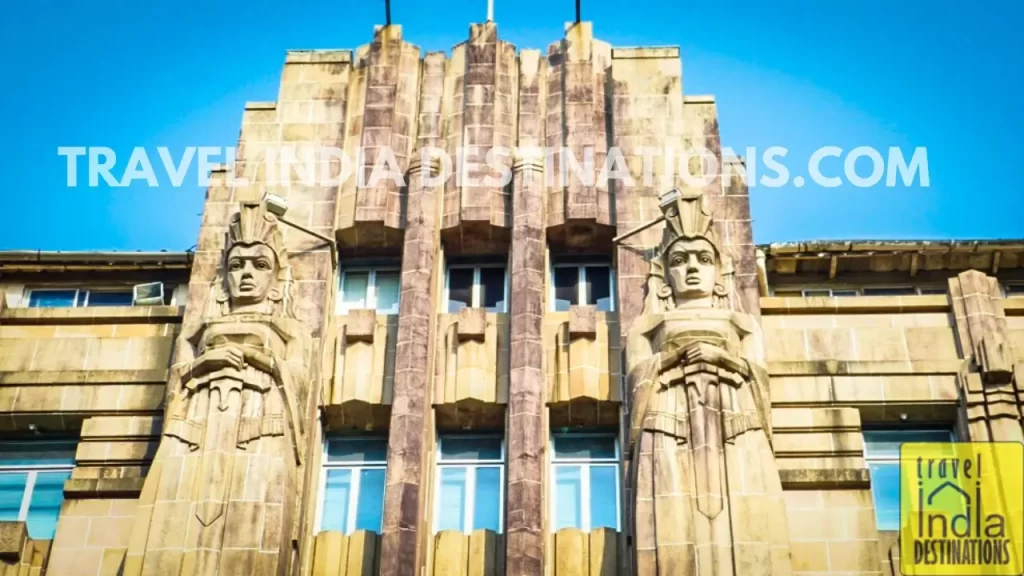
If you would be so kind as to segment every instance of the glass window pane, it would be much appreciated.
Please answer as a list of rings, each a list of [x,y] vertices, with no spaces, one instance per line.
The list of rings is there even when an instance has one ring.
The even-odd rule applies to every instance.
[[[88,297],[87,306],[92,307],[129,306],[133,306],[133,296],[132,291],[90,291]]]
[[[773,292],[774,297],[802,297],[802,291],[798,289],[778,289]]]
[[[62,465],[73,466],[77,442],[73,441],[38,441],[34,442],[0,442],[0,466],[19,466]]]
[[[19,515],[28,475],[25,473],[17,472],[19,473],[0,473],[0,521],[18,521]]]
[[[369,280],[369,272],[345,272],[342,284],[342,307],[344,311],[355,309],[361,309],[366,307],[366,296]]]
[[[832,290],[832,295],[835,297],[854,297],[859,295],[858,291],[854,289],[846,289],[836,290]]]
[[[920,287],[918,292],[922,295],[945,295],[947,291],[945,287]]]
[[[76,290],[35,290],[30,293],[29,303],[29,307],[71,307],[75,306]]]
[[[386,461],[387,447],[387,441],[382,438],[335,438],[328,441],[328,463],[348,463],[381,462]]]
[[[376,310],[383,313],[397,313],[399,301],[399,272],[395,271],[389,271],[387,272],[377,272],[375,278]]]
[[[367,530],[380,533],[382,529],[382,521],[385,480],[385,469],[366,469],[360,471],[360,482],[354,530]]]
[[[576,267],[555,267],[553,273],[554,295],[554,311],[568,311],[571,305],[578,305],[578,295],[579,269]]]
[[[455,436],[453,437],[443,437],[441,444],[441,460],[445,461],[456,460],[501,460],[501,437],[476,437],[466,438]]]
[[[617,499],[617,466],[592,466],[589,471],[590,475],[590,498],[591,530],[604,527],[618,529],[618,515],[615,503]]]
[[[581,504],[582,490],[581,466],[567,466],[563,465],[555,467],[555,530],[566,528],[582,528]]]
[[[862,289],[865,296],[876,295],[889,295],[894,296],[915,295],[915,289],[912,287],[866,287]]]
[[[907,442],[950,442],[952,438],[951,432],[947,430],[875,430],[873,431],[864,431],[863,435],[865,446],[865,455],[869,458],[898,458],[900,444]]]
[[[615,459],[615,436],[565,436],[557,435],[553,437],[555,458],[599,459],[606,458]]]
[[[472,294],[474,271],[470,268],[453,268],[449,269],[448,286],[448,304],[447,309],[449,313],[457,312],[459,309],[472,306]]]
[[[586,303],[595,305],[598,311],[610,311],[612,307],[610,284],[610,269],[606,266],[588,266],[586,269],[586,280],[585,284],[586,296]]]
[[[501,503],[500,498],[500,469],[496,467],[485,467],[476,469],[476,480],[472,530],[486,529],[501,532],[499,519]]]
[[[489,267],[480,269],[480,305],[490,311],[497,312],[505,312],[505,267]]]
[[[347,522],[351,488],[351,478],[352,470],[348,469],[327,470],[327,477],[321,521],[321,530],[333,530],[345,532]]]
[[[869,463],[871,486],[875,509],[877,526],[879,530],[899,530],[900,505],[899,465],[897,463],[885,464]]]
[[[804,297],[831,297],[832,293],[830,289],[807,289],[803,291]]]
[[[62,471],[58,472],[41,472],[37,475],[28,512],[27,527],[30,538],[46,540],[53,538],[55,531],[63,497],[64,482],[70,477],[70,471]]]
[[[466,469],[461,467],[448,467],[440,469],[441,476],[439,493],[438,520],[437,530],[454,530],[463,531],[466,495]]]

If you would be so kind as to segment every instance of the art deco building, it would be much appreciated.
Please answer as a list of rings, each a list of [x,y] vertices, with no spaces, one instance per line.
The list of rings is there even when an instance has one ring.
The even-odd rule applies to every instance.
[[[369,43],[353,51],[293,51],[286,55],[277,102],[250,102],[243,112],[236,173],[252,181],[232,186],[223,171],[207,193],[196,250],[188,253],[3,252],[0,262],[0,575],[247,574],[426,576],[603,576],[632,573],[629,388],[624,375],[626,336],[644,312],[648,272],[664,227],[660,224],[618,242],[612,240],[659,216],[660,185],[547,185],[544,162],[521,154],[504,162],[514,177],[507,188],[448,182],[434,186],[412,176],[439,170],[419,158],[422,147],[565,146],[572,150],[620,148],[634,168],[642,146],[721,149],[714,98],[684,94],[677,48],[615,48],[595,38],[588,23],[573,25],[543,53],[504,42],[493,22],[470,26],[467,40],[446,53],[423,54],[394,26],[377,28]],[[1024,390],[1024,252],[1024,241],[838,241],[753,245],[747,189],[739,178],[718,179],[699,189],[676,183],[686,197],[702,195],[717,238],[716,250],[731,261],[731,303],[760,326],[770,402],[771,449],[784,497],[785,517],[733,513],[745,523],[786,532],[793,574],[898,574],[899,479],[896,446],[908,440],[1020,440]],[[386,180],[374,187],[271,184],[256,166],[265,148],[288,143],[320,144],[365,150],[359,168],[373,166],[378,150],[390,146],[408,179],[407,188]],[[270,308],[238,312],[237,295],[251,288],[224,287],[235,268],[224,252],[235,245],[269,247],[288,295],[269,291]],[[242,342],[259,333],[269,367],[253,359],[240,371],[223,354],[213,375],[198,368],[218,338]],[[216,407],[212,390],[266,402],[239,416],[228,441],[209,430],[237,408]],[[287,213],[275,219],[260,203],[268,192],[287,201]],[[322,240],[281,220],[337,240],[337,254]],[[209,417],[196,421],[197,397],[209,402]],[[262,270],[258,253],[237,264]]]

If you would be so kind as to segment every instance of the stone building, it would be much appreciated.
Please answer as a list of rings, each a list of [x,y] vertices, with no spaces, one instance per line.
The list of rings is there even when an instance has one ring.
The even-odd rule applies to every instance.
[[[468,40],[445,53],[422,54],[395,26],[377,28],[370,43],[353,51],[296,51],[287,53],[277,102],[249,103],[243,114],[236,174],[251,177],[244,185],[230,183],[222,169],[207,194],[196,250],[188,253],[0,252],[0,574],[101,575],[129,574],[476,575],[606,575],[631,573],[628,401],[623,365],[626,336],[644,312],[646,280],[663,225],[612,241],[657,217],[662,188],[653,186],[547,185],[544,163],[526,154],[507,159],[510,187],[382,182],[376,187],[273,185],[257,167],[262,150],[286,143],[315,143],[364,150],[359,168],[372,166],[380,149],[390,146],[406,175],[435,174],[439,166],[419,159],[421,147],[543,146],[623,150],[634,169],[642,146],[721,149],[714,98],[684,95],[677,48],[614,48],[594,37],[589,23],[573,25],[543,54],[501,41],[495,23],[471,25]],[[831,241],[754,246],[747,191],[740,178],[717,179],[699,190],[677,185],[689,197],[701,194],[713,218],[718,250],[731,260],[734,304],[759,323],[769,384],[772,443],[787,518],[749,517],[770,531],[785,522],[794,574],[898,574],[898,482],[894,446],[913,439],[1021,440],[1024,367],[1024,241]],[[216,308],[243,332],[269,326],[284,342],[270,383],[253,382],[252,375],[202,376],[198,368]],[[204,384],[211,392],[207,429],[217,416],[211,390],[230,395],[284,393],[284,412],[241,415],[240,435],[218,453],[178,426],[183,390],[193,404]],[[271,311],[236,311],[236,298],[251,288],[231,286],[231,246],[270,246],[287,295],[266,297],[289,307],[286,323]],[[286,482],[255,456],[273,453],[284,438],[295,448]],[[260,202],[267,192],[287,200],[275,219]],[[299,393],[290,397],[283,362],[292,363]]]

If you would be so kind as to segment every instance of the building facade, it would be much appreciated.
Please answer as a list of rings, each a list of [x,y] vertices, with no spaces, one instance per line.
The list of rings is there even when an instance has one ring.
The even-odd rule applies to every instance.
[[[482,155],[491,147],[595,149],[599,164],[614,146],[636,170],[646,147],[711,150],[722,164],[742,165],[742,159],[722,158],[714,98],[683,94],[680,54],[676,48],[615,48],[595,38],[589,23],[571,24],[545,55],[501,41],[495,23],[471,24],[468,39],[446,53],[428,53],[404,40],[399,26],[379,27],[368,44],[353,51],[296,51],[287,53],[277,102],[248,104],[243,115],[234,180],[221,168],[209,189],[194,253],[0,253],[0,483],[0,574],[155,574],[428,575],[603,575],[635,573],[634,488],[631,484],[628,333],[647,314],[648,276],[666,226],[658,224],[621,239],[660,215],[661,185],[551,183],[551,166],[525,153],[506,158],[510,186],[417,179],[441,171],[421,150],[479,147]],[[911,440],[1024,440],[1024,241],[834,241],[754,246],[747,189],[740,178],[717,178],[699,189],[674,182],[685,198],[699,198],[713,221],[715,250],[730,261],[729,305],[753,319],[767,376],[772,461],[778,470],[786,517],[746,516],[766,532],[784,524],[793,574],[898,574],[899,478],[896,445]],[[271,179],[260,167],[264,150],[294,142],[361,150],[357,171],[370,169],[386,147],[394,154],[409,185],[386,179],[375,185],[314,186]],[[245,360],[210,354],[220,340],[247,350]],[[268,210],[267,193],[285,199],[286,209]],[[237,392],[242,408],[225,404]]]

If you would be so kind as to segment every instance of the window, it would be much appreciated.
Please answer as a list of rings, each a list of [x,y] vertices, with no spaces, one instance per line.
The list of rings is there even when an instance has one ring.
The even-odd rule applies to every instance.
[[[612,434],[557,434],[552,436],[553,454],[552,466],[553,494],[551,499],[552,531],[570,527],[587,531],[604,527],[619,529],[619,468],[616,436]]]
[[[19,442],[0,442],[0,521],[26,521],[29,536],[34,539],[45,540],[53,538],[63,498],[64,483],[70,476],[74,463],[76,441],[49,441],[27,440]]]
[[[598,311],[612,311],[614,307],[612,289],[612,268],[606,264],[555,264],[552,271],[551,296],[551,307],[553,311],[567,311],[571,305],[594,305]]]
[[[875,509],[878,530],[900,530],[900,470],[899,453],[900,445],[905,442],[949,442],[954,440],[952,431],[947,429],[911,430],[864,430],[865,459],[870,472],[871,486]]]
[[[373,268],[359,269],[344,269],[340,278],[337,314],[345,314],[354,309],[373,309],[380,313],[387,314],[397,314],[399,309],[399,282],[400,274],[398,269]]]
[[[104,290],[70,289],[34,289],[29,292],[29,307],[33,308],[52,307],[89,307],[112,306],[133,306],[133,293],[131,289]]]
[[[1024,284],[1007,284],[1005,287],[1005,291],[1006,297],[1024,297]]]
[[[867,287],[863,288],[863,294],[866,296],[908,296],[917,294],[917,288],[910,286],[905,286],[903,287]]]
[[[360,530],[381,533],[385,482],[387,440],[383,438],[329,438],[325,443],[325,449],[321,488],[322,502],[319,513],[320,517],[318,524],[321,530],[335,530],[347,534]]]
[[[491,312],[507,312],[507,283],[506,268],[504,264],[498,265],[481,265],[477,266],[455,265],[449,266],[446,282],[446,290],[447,312],[452,313],[466,307],[482,307]]]
[[[812,288],[788,288],[784,289],[777,289],[773,291],[773,295],[777,297],[841,297],[856,296],[859,294],[857,289]]]
[[[486,529],[499,533],[503,531],[504,449],[502,437],[493,436],[444,436],[439,439],[439,453],[436,486],[434,531],[455,530],[468,534],[475,530]]]

